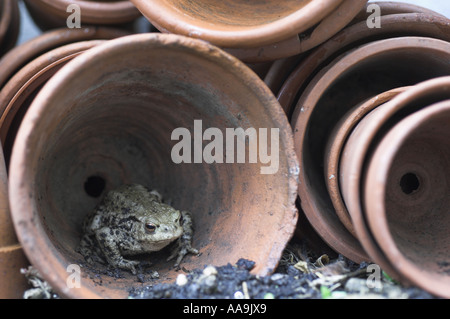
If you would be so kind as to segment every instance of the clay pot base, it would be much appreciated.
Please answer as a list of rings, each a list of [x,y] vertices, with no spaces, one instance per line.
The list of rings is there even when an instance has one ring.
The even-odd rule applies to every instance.
[[[205,42],[173,35],[143,34],[116,39],[92,49],[71,61],[49,80],[30,106],[17,135],[10,167],[10,200],[16,229],[20,240],[33,263],[62,295],[68,297],[126,297],[130,288],[138,284],[136,276],[123,270],[121,278],[115,278],[88,266],[82,268],[82,288],[69,290],[65,285],[68,265],[74,263],[86,264],[76,250],[81,237],[81,222],[102,197],[85,189],[92,181],[103,181],[102,193],[126,183],[139,183],[158,190],[175,208],[189,210],[193,215],[195,229],[193,245],[200,250],[201,256],[186,256],[182,264],[188,270],[208,264],[235,263],[240,257],[256,261],[255,274],[268,274],[275,268],[286,244],[293,234],[297,220],[296,199],[298,165],[293,146],[291,130],[284,114],[269,90],[257,76],[239,61]],[[279,128],[280,144],[279,171],[273,175],[260,174],[260,164],[174,164],[170,153],[177,141],[171,140],[171,131],[182,126],[192,132],[195,119],[202,119],[203,128],[215,127],[219,128],[232,127]],[[146,256],[160,275],[158,282],[175,279],[178,273],[166,259],[168,251]]]

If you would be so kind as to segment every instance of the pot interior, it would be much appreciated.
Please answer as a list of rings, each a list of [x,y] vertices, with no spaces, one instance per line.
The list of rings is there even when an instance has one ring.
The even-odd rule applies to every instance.
[[[436,113],[425,121],[421,122],[419,126],[413,129],[396,151],[389,168],[384,201],[387,222],[394,241],[404,256],[427,271],[445,274],[450,274],[450,262],[448,254],[450,241],[450,234],[448,230],[450,226],[450,216],[447,211],[450,204],[449,192],[450,188],[450,132],[449,128],[450,114],[448,107],[445,112]]]
[[[422,47],[404,49],[400,49],[382,52],[358,62],[351,66],[323,93],[315,106],[310,118],[306,131],[302,154],[302,159],[305,168],[304,172],[309,184],[314,185],[311,190],[315,197],[322,198],[319,204],[325,211],[331,209],[332,205],[326,187],[323,164],[326,150],[325,146],[336,123],[353,107],[362,101],[386,91],[396,88],[415,84],[433,78],[450,74],[450,66],[448,62],[448,54],[441,50],[433,50]]]
[[[228,1],[206,0],[194,1],[188,0],[178,1],[174,0],[164,1],[175,10],[184,15],[211,25],[220,26],[219,25],[236,27],[239,26],[254,26],[266,24],[276,21],[293,13],[307,5],[312,0],[291,0],[283,1],[282,7],[278,1],[254,0],[249,2],[244,0],[232,0]]]
[[[208,264],[218,265],[235,262],[240,258],[247,258],[256,262],[255,272],[263,274],[273,270],[285,244],[292,234],[297,216],[295,206],[296,184],[292,174],[297,170],[289,125],[274,97],[263,87],[262,82],[240,62],[219,52],[200,41],[182,40],[176,36],[156,35],[147,41],[121,40],[127,43],[123,47],[119,44],[102,47],[96,54],[85,54],[65,66],[43,89],[32,105],[25,121],[33,127],[26,144],[33,148],[32,155],[26,159],[24,178],[29,186],[31,212],[37,215],[37,235],[46,237],[51,251],[55,253],[62,265],[82,264],[83,285],[94,291],[103,290],[102,296],[121,296],[134,285],[139,285],[135,275],[121,270],[119,278],[111,278],[103,265],[88,266],[77,250],[82,234],[82,221],[102,199],[106,192],[123,184],[138,183],[157,191],[177,209],[191,211],[195,226],[193,246],[200,250],[200,256],[187,255],[181,265],[188,270]],[[272,128],[279,131],[279,147],[269,141],[268,154],[279,151],[278,170],[273,174],[261,174],[261,167],[269,165],[258,160],[255,164],[249,161],[250,139],[240,141],[245,146],[246,162],[239,163],[236,155],[225,159],[226,129],[266,128],[269,140]],[[171,251],[165,249],[157,253],[147,254],[141,258],[152,263],[150,268],[159,272],[159,281],[174,280],[178,273],[166,259]],[[202,155],[211,141],[201,135],[210,127],[223,133],[223,147],[208,153],[217,155],[224,162],[208,164]],[[180,128],[190,137],[182,140],[189,145],[181,152],[191,152],[191,163],[176,164],[172,154],[181,141],[181,136],[172,138],[172,134]],[[50,266],[43,260],[35,260],[44,270]],[[37,122],[33,120],[33,109],[39,113]],[[240,139],[235,137],[235,148]],[[19,154],[24,150],[14,149]]]

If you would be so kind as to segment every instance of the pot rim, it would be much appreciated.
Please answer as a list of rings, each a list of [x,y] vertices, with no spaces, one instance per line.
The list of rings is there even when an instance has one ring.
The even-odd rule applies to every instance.
[[[397,2],[379,2],[375,1],[370,3],[371,4],[375,4],[379,6],[382,14],[381,19],[382,26],[385,22],[385,17],[390,15],[407,14],[416,14],[420,13],[425,15],[434,16],[437,18],[448,20],[446,17],[436,12],[423,7],[405,3]],[[280,90],[283,83],[279,83],[281,74],[285,68],[290,68],[291,65],[295,67],[300,61],[299,59],[295,59],[291,62],[288,57],[275,61],[264,79],[266,83],[275,93],[278,96]],[[365,7],[357,14],[351,24],[342,28],[338,34],[358,23],[366,21],[368,16],[367,7],[370,4],[368,2]],[[289,109],[283,103],[282,105],[285,110]],[[284,81],[288,78],[289,74],[286,74]]]
[[[234,27],[228,26],[215,28],[207,27],[201,22],[184,14],[180,11],[164,4],[164,1],[146,0],[131,0],[136,6],[150,21],[153,25],[163,32],[169,32],[203,39],[216,45],[229,48],[244,47],[253,47],[266,45],[287,39],[312,27],[328,15],[341,3],[347,0],[317,0],[308,2],[305,6],[291,14],[280,19],[266,24],[254,26],[244,26]]]
[[[400,87],[379,94],[372,98],[357,105],[346,113],[336,125],[331,134],[326,147],[325,169],[325,177],[326,185],[336,212],[340,220],[352,235],[357,237],[352,223],[351,217],[346,207],[340,191],[339,178],[339,170],[340,158],[346,141],[353,130],[364,116],[374,109],[390,100],[411,87]]]
[[[367,261],[367,257],[374,254],[367,251],[367,247],[360,247],[361,241],[360,237],[366,232],[361,232],[361,227],[365,227],[361,220],[352,218],[359,241],[350,234],[341,223],[337,224],[333,218],[337,218],[336,214],[328,214],[319,210],[321,200],[312,195],[305,186],[310,183],[305,173],[305,168],[303,162],[303,146],[306,136],[306,131],[315,106],[322,95],[315,93],[325,91],[347,70],[349,66],[356,65],[370,58],[393,51],[405,48],[421,47],[428,50],[432,49],[447,52],[442,46],[450,46],[447,42],[431,38],[415,37],[401,37],[376,41],[355,49],[335,59],[333,63],[321,70],[309,84],[298,101],[291,120],[291,125],[294,132],[294,141],[298,158],[302,167],[299,177],[300,185],[298,189],[302,207],[311,223],[321,236],[330,246],[350,259],[358,262]],[[336,232],[330,229],[338,230],[341,236],[336,236]]]
[[[51,30],[16,47],[11,50],[0,59],[0,68],[2,71],[0,74],[0,90],[14,75],[17,72],[29,62],[48,51],[64,45],[79,41],[109,39],[129,35],[129,33],[125,31],[106,27],[97,27],[86,27],[79,29],[69,29],[63,28]]]
[[[364,129],[360,130],[356,141],[353,145],[352,150],[351,162],[347,162],[345,175],[354,177],[347,181],[347,185],[341,185],[342,189],[348,190],[343,196],[359,239],[365,249],[371,258],[383,267],[387,273],[398,280],[402,280],[403,278],[391,262],[387,260],[385,254],[380,248],[370,228],[365,219],[363,199],[361,194],[364,182],[362,176],[362,171],[368,160],[368,155],[369,149],[373,146],[375,138],[383,124],[399,110],[425,93],[435,90],[439,91],[442,86],[444,78],[438,78],[425,81],[398,95],[394,98],[376,109],[368,115],[360,122],[360,126],[363,125]],[[354,137],[350,136],[345,147],[346,148]]]
[[[393,237],[388,224],[385,206],[385,188],[390,167],[401,146],[412,132],[423,124],[437,116],[442,112],[450,113],[450,99],[445,101],[433,104],[422,109],[408,116],[399,122],[389,130],[378,145],[370,161],[364,184],[365,205],[365,210],[364,214],[378,244],[387,258],[398,272],[410,282],[432,293],[445,298],[450,298],[449,281],[448,276],[441,276],[437,273],[430,272],[411,261],[402,253]],[[440,83],[450,88],[450,77],[445,81],[439,81],[434,83]],[[413,88],[411,94],[416,93]],[[370,192],[367,186],[370,185]]]
[[[294,56],[310,50],[324,42],[336,34],[352,21],[357,14],[365,7],[367,0],[358,0],[356,1],[343,1],[335,10],[325,17],[310,31],[306,30],[284,40],[259,47],[253,48],[225,48],[226,51],[244,61],[253,63],[260,62],[271,61]]]
[[[399,28],[404,29],[408,24],[408,32],[411,33],[412,28],[414,28],[415,36],[428,37],[450,41],[450,26],[448,19],[421,13],[407,13],[403,14],[386,15],[381,16],[381,23],[383,27],[378,29],[368,29],[365,21],[348,26],[326,42],[318,47],[302,60],[299,63],[283,82],[279,90],[275,93],[279,102],[288,115],[291,115],[295,108],[296,88],[300,88],[308,84],[308,78],[318,70],[327,58],[329,58],[344,47],[353,46],[349,49],[355,48],[354,43],[360,45],[362,39],[370,39],[375,36],[379,35],[389,35],[399,30]],[[437,37],[438,31],[443,37]]]
[[[20,16],[19,7],[17,1],[11,0],[3,0],[0,4],[2,12],[0,14],[0,57],[11,49],[15,45],[19,33],[20,23]]]
[[[104,40],[92,40],[86,41],[76,42],[59,47],[48,52],[38,57],[30,62],[17,72],[6,84],[0,91],[0,138],[1,142],[5,147],[5,142],[10,126],[22,103],[29,95],[35,89],[55,73],[60,68],[66,63],[83,52],[91,48],[104,42]],[[16,105],[17,101],[21,104]]]
[[[112,40],[91,49],[75,58],[53,76],[37,95],[25,117],[17,135],[12,155],[9,184],[11,209],[13,213],[13,219],[20,241],[23,245],[26,253],[45,278],[60,294],[78,298],[102,298],[101,290],[92,290],[85,286],[68,291],[64,285],[67,272],[61,262],[64,258],[58,250],[46,255],[45,260],[39,259],[33,251],[54,245],[47,236],[43,226],[31,220],[36,217],[32,209],[33,201],[28,195],[32,185],[20,181],[32,175],[31,168],[27,164],[30,160],[27,151],[38,118],[45,117],[47,105],[46,101],[51,100],[57,93],[57,87],[69,85],[72,77],[77,75],[81,67],[86,67],[105,58],[105,52],[112,54],[130,49],[134,46],[154,44],[167,48],[188,48],[193,53],[233,69],[253,91],[263,93],[260,102],[274,107],[266,107],[272,119],[280,127],[287,127],[280,130],[280,140],[284,143],[287,165],[289,172],[286,177],[288,184],[285,188],[289,190],[288,199],[292,207],[285,207],[284,219],[282,234],[291,238],[296,226],[297,210],[295,206],[295,200],[297,196],[297,184],[298,164],[294,149],[292,135],[287,119],[272,93],[254,73],[240,61],[221,50],[203,41],[176,35],[150,34],[137,34]],[[280,243],[276,243],[267,253],[268,257],[266,265],[259,265],[257,271],[262,274],[268,273],[274,269],[282,253]],[[26,237],[34,233],[40,234],[33,237],[33,243]]]
[[[0,40],[3,40],[4,37],[6,37],[7,31],[10,25],[11,19],[12,21],[12,15],[11,13],[13,9],[12,8],[12,1],[8,0],[2,0],[0,4],[1,6],[2,11],[0,17]]]
[[[117,20],[125,22],[127,21],[131,21],[140,16],[140,14],[136,7],[128,0],[124,0],[108,2],[77,0],[75,4],[72,0],[24,0],[27,1],[31,1],[36,5],[48,12],[63,18],[67,18],[67,13],[66,11],[69,5],[74,4],[79,5],[83,16],[83,21],[90,23],[99,23],[103,20],[105,24],[110,20]]]

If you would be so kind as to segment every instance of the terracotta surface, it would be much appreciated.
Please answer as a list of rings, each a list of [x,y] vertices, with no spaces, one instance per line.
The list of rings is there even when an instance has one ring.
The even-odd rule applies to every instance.
[[[358,237],[364,248],[373,260],[377,263],[390,275],[398,280],[405,280],[405,278],[398,269],[394,268],[393,263],[388,261],[376,240],[373,236],[373,230],[369,229],[365,220],[363,195],[361,186],[364,182],[365,166],[372,148],[376,145],[377,141],[394,122],[399,120],[401,116],[415,111],[420,103],[424,103],[418,98],[423,94],[424,90],[429,90],[425,93],[431,95],[435,94],[437,97],[430,97],[427,103],[433,103],[439,100],[440,94],[435,92],[441,92],[446,89],[441,86],[442,82],[437,82],[431,81],[425,89],[421,88],[407,91],[369,113],[356,127],[347,141],[341,159],[340,172],[340,185],[342,192],[342,196],[352,219],[353,225]],[[405,109],[398,115],[394,116],[401,108]],[[417,99],[417,103],[412,102]],[[408,103],[412,104],[408,108]]]
[[[188,0],[175,1],[151,0],[131,0],[136,6],[161,32],[169,32],[202,39],[222,47],[234,48],[245,47],[257,47],[275,43],[287,39],[312,27],[328,15],[341,4],[344,0],[291,0],[283,1],[283,6],[279,6],[279,1],[253,1],[233,0],[229,1],[213,0],[192,1]]]
[[[288,115],[291,115],[297,101],[299,92],[303,91],[312,77],[324,67],[330,60],[335,58],[345,50],[350,50],[357,46],[379,40],[402,36],[421,36],[428,37],[450,41],[450,20],[437,16],[418,13],[408,13],[406,14],[400,14],[381,16],[381,22],[382,28],[376,29],[368,29],[365,21],[357,23],[346,28],[302,59],[299,64],[295,59],[293,62],[298,64],[296,67],[291,65],[290,69],[295,68],[283,83],[280,89],[275,93],[280,103]],[[271,80],[267,78],[266,83]],[[276,83],[270,86],[276,86]],[[274,63],[275,68],[277,63]]]
[[[0,285],[0,299],[22,299],[24,291],[30,287],[24,275],[20,273],[20,268],[27,268],[30,264],[23,251],[22,247],[18,244],[15,245],[0,247],[0,274],[2,278]]]
[[[339,48],[343,48],[352,42],[360,44],[373,40],[372,35],[389,34],[393,36],[401,35],[401,32],[423,31],[424,25],[408,25],[404,28],[392,28],[390,19],[385,21],[385,16],[396,14],[417,13],[422,13],[440,19],[436,26],[428,25],[428,29],[438,35],[438,39],[440,34],[448,34],[448,32],[439,31],[440,25],[447,25],[448,20],[443,16],[436,12],[425,8],[409,4],[405,4],[397,2],[370,2],[363,6],[350,24],[339,27],[340,34],[323,46],[331,45],[332,42],[341,44]],[[285,50],[291,52],[297,55],[292,57],[275,60],[264,81],[277,96],[281,86],[290,74],[296,67],[311,51],[301,54],[294,53],[298,51],[295,42],[291,42],[292,46],[288,46]],[[381,24],[383,30],[375,30],[367,28],[366,22],[371,12],[367,12],[367,5],[374,4],[379,5],[382,17]],[[422,35],[431,36],[430,33],[422,34],[405,33],[404,35]],[[356,28],[349,28],[352,24],[362,23]],[[396,18],[397,23],[405,19],[405,15],[400,18]],[[303,37],[302,41],[310,41],[309,37]],[[323,57],[325,59],[330,58],[330,52]],[[349,32],[340,32],[348,29]],[[355,6],[352,10],[358,6]]]
[[[195,228],[193,245],[200,250],[201,256],[186,256],[182,266],[189,270],[211,264],[235,263],[240,257],[256,261],[255,273],[263,275],[273,271],[288,240],[292,237],[297,221],[296,199],[298,166],[289,125],[283,112],[272,93],[257,76],[238,60],[205,42],[173,35],[144,34],[120,38],[94,48],[72,60],[50,79],[34,100],[22,123],[16,139],[11,162],[9,183],[11,208],[18,237],[30,259],[55,289],[65,297],[126,297],[130,288],[140,284],[132,274],[123,271],[124,278],[114,278],[88,267],[82,267],[81,289],[70,289],[66,287],[67,265],[75,263],[85,265],[84,259],[75,251],[81,236],[81,221],[102,198],[88,196],[83,185],[89,177],[96,176],[105,180],[105,192],[124,183],[137,182],[159,190],[177,208],[192,211]],[[194,119],[202,119],[203,130],[209,127],[279,128],[279,171],[272,175],[260,174],[261,164],[174,164],[171,158],[171,149],[178,142],[170,140],[174,128],[183,127],[193,131]],[[178,273],[165,261],[167,250],[149,257],[155,270],[160,274],[159,282],[174,280]]]
[[[10,213],[8,202],[8,191],[7,187],[8,181],[8,177],[6,168],[4,160],[3,151],[0,147],[0,247],[15,246],[18,242],[13,226],[11,218]]]
[[[331,133],[326,145],[324,163],[324,173],[327,189],[337,215],[346,228],[356,237],[356,234],[351,219],[341,195],[341,191],[339,185],[339,167],[342,150],[349,136],[354,128],[365,115],[380,105],[385,103],[404,91],[408,88],[397,88],[392,90],[382,93],[368,100],[357,105],[344,115],[338,122]]]
[[[127,32],[111,28],[97,27],[88,27],[90,28],[72,29],[65,28],[52,30],[45,33],[14,48],[0,60],[0,68],[3,72],[0,72],[0,89],[5,85],[8,80],[25,65],[44,53],[61,46],[71,43],[81,41],[103,39],[111,39],[130,34]]]
[[[22,298],[24,290],[29,286],[24,276],[20,273],[20,269],[28,266],[29,264],[15,234],[11,218],[8,199],[8,191],[7,186],[8,182],[7,177],[7,172],[4,160],[2,148],[0,146],[0,279],[0,298],[4,299],[5,298],[11,299]]]
[[[316,230],[332,248],[353,260],[359,262],[368,258],[366,250],[361,247],[359,235],[357,241],[340,221],[335,211],[326,187],[323,165],[326,144],[332,129],[342,116],[357,104],[380,93],[398,87],[412,85],[430,78],[449,74],[448,57],[450,50],[450,43],[430,38],[402,37],[374,42],[349,52],[331,62],[328,67],[320,71],[309,84],[299,99],[291,121],[294,132],[294,141],[297,154],[300,162],[299,193],[303,210]],[[421,67],[425,62],[427,66],[426,70]]]
[[[45,83],[63,66],[72,59],[83,52],[103,42],[102,40],[95,40],[78,42],[57,48],[42,55],[29,63],[16,73],[0,92],[0,138],[1,142],[4,147],[5,159],[8,166],[15,137],[21,121],[33,99]]]
[[[66,27],[66,23],[68,18],[72,12],[67,13],[67,9],[70,4],[76,4],[80,6],[82,26],[91,25],[119,25],[134,21],[141,15],[133,4],[127,0],[105,1],[94,1],[78,0],[74,2],[70,0],[24,0],[28,10],[35,21],[40,28],[45,30],[53,28]]]
[[[272,61],[296,55],[308,51],[324,42],[341,30],[352,21],[355,17],[366,4],[368,0],[343,0],[332,12],[325,17],[315,26],[307,30],[299,31],[290,38],[265,45],[251,48],[227,48],[226,50],[243,61],[254,62],[259,62]]]
[[[450,77],[433,80],[419,85],[383,106],[373,119],[380,120],[377,126],[372,124],[367,133],[378,133],[380,129],[387,130],[370,158],[366,157],[367,173],[365,180],[361,182],[364,187],[364,202],[366,220],[377,243],[388,261],[399,274],[410,282],[436,295],[450,299],[449,248],[449,235],[450,219],[448,213],[449,201],[450,133]],[[396,114],[401,114],[402,119],[390,129],[385,128]]]
[[[20,23],[20,18],[18,5],[16,0],[0,0],[0,57],[13,47],[15,44],[18,36]]]

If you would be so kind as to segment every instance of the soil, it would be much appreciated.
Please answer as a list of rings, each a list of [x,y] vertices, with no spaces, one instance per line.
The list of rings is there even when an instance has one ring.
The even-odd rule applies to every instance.
[[[138,289],[134,288],[129,291],[129,298],[138,299],[319,299],[330,298],[337,299],[362,298],[407,299],[432,299],[436,297],[418,288],[412,287],[402,287],[373,264],[356,264],[342,256],[338,256],[332,260],[325,254],[316,258],[309,253],[305,253],[301,244],[290,244],[285,250],[279,265],[275,272],[271,275],[265,276],[255,276],[250,271],[254,266],[254,262],[244,259],[240,259],[234,264],[229,264],[221,266],[206,266],[202,269],[197,269],[187,274],[181,273],[174,283],[166,284],[149,284]]]
[[[151,276],[145,276],[141,273],[137,275],[137,281],[143,282],[141,288],[130,288],[128,299],[135,299],[436,299],[432,294],[415,287],[404,287],[394,281],[375,264],[356,264],[341,255],[334,254],[328,249],[326,254],[319,255],[312,250],[303,242],[296,240],[292,240],[284,251],[278,267],[273,274],[265,276],[258,276],[250,273],[256,263],[245,259],[240,259],[235,262],[219,266],[206,264],[203,268],[184,273],[182,267],[175,281],[171,283],[164,283],[152,284]],[[24,298],[35,299],[58,299],[59,297],[53,290],[40,276],[36,269],[31,267],[22,271],[33,287],[25,292]],[[108,274],[115,278],[118,274],[112,272]]]

